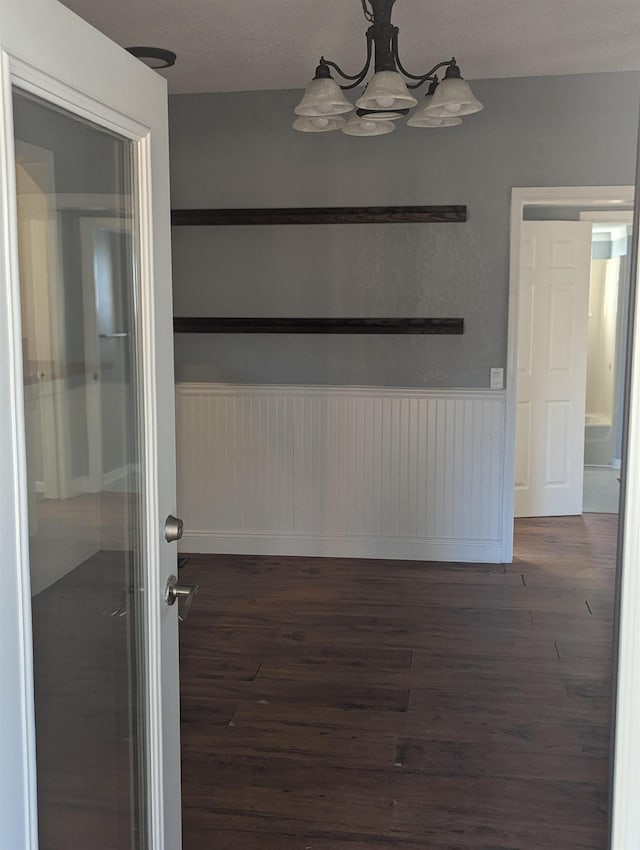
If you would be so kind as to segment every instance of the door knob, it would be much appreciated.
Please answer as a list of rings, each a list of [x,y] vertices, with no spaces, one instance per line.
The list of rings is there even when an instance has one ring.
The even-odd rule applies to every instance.
[[[178,608],[178,618],[182,623],[187,617],[193,600],[199,591],[199,585],[181,585],[175,575],[170,575],[167,581],[165,592],[165,600],[168,606],[172,606],[181,597],[184,601],[183,606]]]
[[[174,542],[181,539],[183,534],[183,521],[173,515],[169,515],[165,521],[164,532],[165,540],[168,542]]]

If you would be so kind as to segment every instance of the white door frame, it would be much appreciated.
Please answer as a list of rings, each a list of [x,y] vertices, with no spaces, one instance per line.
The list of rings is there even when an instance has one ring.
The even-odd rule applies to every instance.
[[[627,372],[625,376],[625,399],[627,414],[623,432],[623,452],[621,478],[621,519],[618,556],[620,560],[617,578],[616,597],[614,682],[616,686],[614,697],[612,731],[613,762],[611,772],[611,794],[610,817],[611,839],[610,850],[623,850],[640,845],[640,810],[637,803],[640,790],[640,682],[638,671],[640,664],[640,460],[640,341],[638,337],[640,304],[638,289],[640,282],[640,190],[635,199],[630,264],[629,332],[627,342]],[[640,186],[640,142],[639,138],[636,165],[636,186]]]
[[[167,566],[175,568],[176,546],[164,543],[163,519],[175,510],[175,468],[168,450],[174,419],[173,378],[172,345],[156,348],[155,327],[162,333],[171,327],[170,250],[166,108],[166,83],[96,31],[89,33],[89,25],[60,4],[51,2],[7,2],[0,0],[0,43],[16,45],[17,55],[0,51],[0,322],[0,397],[5,405],[0,420],[0,514],[3,526],[3,615],[0,619],[0,645],[10,649],[0,654],[0,754],[0,850],[37,850],[37,801],[26,464],[13,121],[12,84],[136,142],[139,279],[140,348],[143,365],[141,384],[145,437],[142,460],[148,496],[144,513],[146,558],[155,568],[150,569],[145,594],[147,636],[145,651],[146,769],[149,816],[149,847],[153,850],[173,850],[180,846],[180,779],[177,615],[162,602]],[[144,87],[126,85],[132,77],[141,81],[141,74],[148,74]],[[143,87],[149,100],[142,106],[137,93]],[[85,79],[77,85],[79,66],[86,69]],[[166,216],[151,216],[154,209],[166,211]],[[43,36],[33,37],[35,25]]]
[[[556,206],[566,207],[597,206],[616,208],[621,205],[632,205],[634,200],[634,185],[619,186],[565,187],[518,187],[512,189],[510,232],[510,256],[507,359],[506,370],[505,414],[502,523],[502,563],[511,563],[513,556],[514,510],[515,443],[517,400],[517,363],[519,291],[521,252],[521,235],[524,206],[529,205]]]

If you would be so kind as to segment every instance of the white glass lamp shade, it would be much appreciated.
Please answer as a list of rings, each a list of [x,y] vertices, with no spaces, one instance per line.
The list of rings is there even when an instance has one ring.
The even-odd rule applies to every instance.
[[[333,116],[351,112],[354,108],[353,104],[348,101],[339,85],[333,79],[329,78],[314,78],[307,86],[302,99],[293,111],[298,115],[315,117],[322,116]]]
[[[396,128],[395,124],[390,121],[371,120],[369,116],[361,117],[354,114],[341,130],[345,133],[354,136],[378,136],[387,134],[393,132]]]
[[[301,132],[314,133],[329,132],[335,130],[342,129],[346,123],[345,119],[339,116],[300,116],[295,119],[293,123],[293,129]]]
[[[369,121],[395,121],[403,117],[404,117],[403,113],[395,111],[368,111],[359,117],[363,118]]]
[[[420,119],[416,119],[412,116],[407,122],[407,125],[416,128],[433,128],[458,126],[462,124],[462,118],[434,118],[430,119],[426,118]]]
[[[406,85],[398,71],[377,71],[369,82],[363,95],[355,102],[360,109],[390,111],[410,108],[416,106],[418,101],[408,90]]]
[[[434,113],[429,112],[429,108],[433,95],[426,95],[422,102],[408,120],[407,125],[412,127],[423,128],[448,127],[462,124],[462,119],[458,117],[445,117],[441,118],[432,114]]]
[[[483,109],[483,104],[474,96],[468,83],[461,78],[452,77],[446,78],[439,83],[429,105],[424,109],[433,117],[447,118],[452,117],[460,117],[478,112]]]

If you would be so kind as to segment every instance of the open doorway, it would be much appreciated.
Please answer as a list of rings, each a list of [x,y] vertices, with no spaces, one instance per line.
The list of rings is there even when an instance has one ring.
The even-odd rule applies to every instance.
[[[631,210],[584,209],[531,204],[524,207],[520,243],[516,441],[515,516],[579,515],[584,512],[617,513],[623,416],[624,370],[628,316]]]
[[[576,515],[583,512],[584,486],[590,495],[602,490],[602,501],[589,502],[588,508],[604,505],[605,487],[592,484],[599,477],[608,488],[607,508],[617,507],[617,463],[620,453],[622,418],[623,358],[628,292],[626,260],[633,194],[632,187],[513,189],[509,337],[509,385],[507,391],[507,442],[513,438],[513,468],[507,451],[507,482],[516,481],[515,493],[506,493],[505,525],[511,525],[512,516]],[[540,329],[550,336],[543,346],[538,337],[538,365],[531,360],[536,328],[533,323],[534,304],[539,313]],[[547,269],[540,269],[544,238],[549,242]],[[526,491],[527,487],[536,490],[531,497]],[[549,291],[541,293],[543,283]],[[620,237],[624,228],[624,246]]]
[[[592,252],[589,305],[585,428],[583,512],[618,513],[623,421],[624,365],[627,337],[630,279],[630,261],[632,211],[609,211],[580,213],[581,220],[592,221]]]

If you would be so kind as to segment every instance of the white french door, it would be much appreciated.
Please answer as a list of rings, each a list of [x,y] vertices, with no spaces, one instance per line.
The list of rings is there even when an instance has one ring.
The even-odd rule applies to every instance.
[[[89,850],[176,850],[181,846],[177,608],[165,602],[166,582],[176,570],[176,526],[166,521],[175,511],[175,455],[166,82],[54,0],[0,0],[0,474],[0,515],[3,531],[3,609],[0,631],[0,850],[30,850],[77,846]]]

